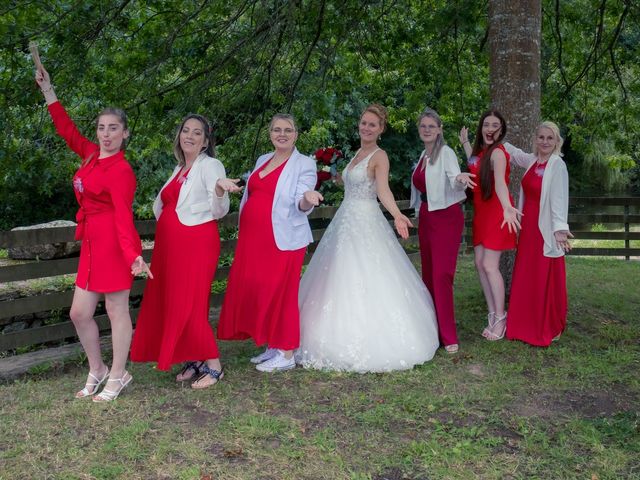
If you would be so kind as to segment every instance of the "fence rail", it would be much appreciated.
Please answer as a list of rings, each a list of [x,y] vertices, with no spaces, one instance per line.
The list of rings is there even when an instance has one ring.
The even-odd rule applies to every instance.
[[[0,300],[0,328],[4,328],[13,323],[23,323],[24,329],[9,329],[0,335],[0,352],[38,344],[63,340],[75,336],[75,329],[70,321],[34,327],[26,324],[38,320],[35,316],[49,315],[47,312],[65,312],[70,307],[73,290],[57,292],[46,292],[31,296]],[[570,213],[569,225],[594,223],[623,225],[624,231],[605,231],[577,230],[573,232],[576,239],[625,240],[625,248],[574,248],[571,253],[575,255],[610,255],[622,257],[640,256],[640,248],[630,248],[630,240],[640,240],[640,231],[632,232],[629,226],[640,224],[640,214],[630,212],[630,207],[640,207],[640,198],[630,197],[573,197],[571,201],[571,208],[602,207],[623,207],[623,213]],[[30,280],[75,273],[77,266],[77,257],[42,261],[34,261],[0,267],[0,283]],[[0,248],[18,247],[72,241],[74,241],[75,227],[60,227],[47,229],[0,232]],[[312,220],[330,220],[337,211],[337,207],[319,207],[309,215]],[[155,232],[155,221],[137,221],[136,226],[141,236],[152,237]],[[145,279],[135,279],[131,292],[132,298],[139,297],[144,289]],[[236,245],[236,239],[222,241],[221,253],[233,252]],[[232,213],[219,222],[224,226],[237,225],[238,213]],[[229,270],[229,266],[220,266],[216,272],[215,280],[226,280]],[[96,319],[101,330],[110,328],[108,318],[104,315],[97,315]],[[221,306],[224,293],[213,293],[211,297],[211,306]],[[313,228],[314,240],[319,240],[324,233],[325,228]],[[316,245],[312,244],[305,259],[305,265],[310,260]],[[417,244],[418,240],[415,235],[402,243],[410,245]],[[401,210],[408,210],[409,201],[401,201],[397,203]],[[148,262],[151,257],[152,249],[145,249],[142,254]],[[419,258],[419,253],[409,253],[410,258],[416,262]],[[138,308],[131,308],[132,319],[137,316]],[[467,225],[470,225],[470,208],[467,212]],[[467,242],[471,239],[468,233]]]

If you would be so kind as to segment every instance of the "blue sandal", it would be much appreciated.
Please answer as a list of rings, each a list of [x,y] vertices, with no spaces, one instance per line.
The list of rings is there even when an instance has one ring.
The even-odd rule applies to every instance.
[[[200,370],[201,374],[190,386],[194,389],[203,389],[215,385],[224,378],[224,369],[221,369],[220,371],[212,369],[203,362],[203,366],[200,366]],[[198,386],[195,384],[209,376],[214,380],[214,382],[203,386]]]

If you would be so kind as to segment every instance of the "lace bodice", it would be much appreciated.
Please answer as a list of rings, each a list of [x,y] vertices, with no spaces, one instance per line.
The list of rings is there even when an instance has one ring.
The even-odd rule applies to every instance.
[[[342,177],[344,182],[345,190],[344,201],[356,199],[361,200],[376,200],[377,196],[377,192],[374,178],[368,177],[368,164],[373,154],[380,149],[376,149],[351,169],[350,165],[353,159],[344,170]]]

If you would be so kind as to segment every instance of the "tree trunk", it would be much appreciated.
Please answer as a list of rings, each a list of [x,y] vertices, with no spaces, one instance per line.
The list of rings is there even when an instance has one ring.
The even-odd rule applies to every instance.
[[[490,52],[490,89],[492,106],[500,111],[506,119],[508,133],[506,139],[526,151],[531,151],[534,131],[540,120],[540,61],[541,39],[541,0],[489,0],[489,30],[488,41]],[[506,252],[502,256],[500,268],[505,280],[507,292],[510,290],[511,278],[515,256],[515,252]],[[511,170],[510,190],[516,203],[523,174],[523,169],[516,167]]]

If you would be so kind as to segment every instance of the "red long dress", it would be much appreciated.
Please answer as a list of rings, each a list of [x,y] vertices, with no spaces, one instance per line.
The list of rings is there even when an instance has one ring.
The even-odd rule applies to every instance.
[[[172,364],[218,358],[219,354],[213,330],[208,320],[211,284],[214,278],[220,251],[220,242],[217,222],[213,220],[199,225],[187,226],[181,223],[175,210],[183,180],[188,171],[182,175],[178,174],[161,192],[163,208],[157,224],[151,268],[154,278],[147,281],[130,354],[131,360],[139,362],[157,361],[159,370],[168,370]]]
[[[121,151],[109,157],[99,158],[100,146],[83,137],[60,103],[56,102],[47,106],[58,133],[65,140],[69,147],[83,159],[83,163],[74,176],[73,181],[75,195],[80,207],[76,215],[77,226],[75,238],[82,241],[76,283],[79,288],[96,292],[113,292],[130,289],[133,281],[131,266],[142,250],[140,239],[134,225],[132,207],[136,186],[136,180],[132,169]]]
[[[473,156],[467,161],[470,173],[475,174],[477,186],[472,188],[474,205],[474,214],[472,223],[473,241],[474,247],[479,245],[492,250],[501,251],[515,248],[517,239],[515,231],[510,233],[507,226],[501,227],[503,220],[503,208],[495,192],[495,185],[492,177],[492,193],[488,200],[483,199],[479,184],[480,165],[484,160],[485,149],[477,156]],[[496,148],[502,150],[506,158],[505,183],[509,186],[510,168],[509,162],[510,156],[501,143]],[[513,206],[513,200],[510,194],[509,199]]]
[[[277,182],[286,162],[263,178],[259,174],[269,162],[265,162],[263,166],[251,175],[248,183],[249,197],[241,212],[238,242],[226,290],[217,332],[219,339],[232,340],[254,339],[256,345],[266,344],[270,347],[285,350],[293,350],[299,346],[300,326],[298,299],[300,276],[306,248],[290,251],[283,251],[278,248],[275,241],[272,222],[272,208]]]
[[[517,339],[536,346],[548,346],[554,337],[563,332],[566,326],[567,304],[566,274],[564,257],[551,258],[543,255],[543,238],[538,226],[539,211],[543,177],[546,164],[530,168],[521,182],[525,199],[523,209],[522,226],[515,263],[508,311],[506,336],[510,339]]]

